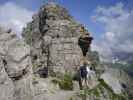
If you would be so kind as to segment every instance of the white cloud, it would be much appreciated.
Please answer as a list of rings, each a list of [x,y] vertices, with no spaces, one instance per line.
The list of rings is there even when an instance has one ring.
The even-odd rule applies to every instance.
[[[22,29],[26,24],[27,22],[31,21],[33,12],[29,10],[28,10],[25,8],[21,7],[16,4],[12,2],[8,2],[3,5],[0,5],[0,25],[5,27],[10,28],[20,36]]]
[[[106,7],[97,7],[96,11],[96,15],[92,17],[96,22],[101,23],[105,26],[104,27],[105,33],[102,35],[101,40],[95,41],[93,45],[93,49],[98,50],[101,56],[107,60],[107,57],[109,60],[112,59],[113,55],[117,52],[133,53],[133,9],[130,10],[126,9],[122,3],[119,3],[114,6]]]

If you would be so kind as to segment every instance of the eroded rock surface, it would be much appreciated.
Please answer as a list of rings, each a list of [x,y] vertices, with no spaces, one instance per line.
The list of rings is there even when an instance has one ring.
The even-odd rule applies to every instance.
[[[30,57],[30,49],[28,45],[24,43],[24,41],[17,38],[15,34],[11,33],[7,33],[6,31],[2,31],[0,34],[0,62],[1,60],[0,69],[0,79],[1,83],[0,88],[4,91],[0,94],[2,95],[0,99],[1,100],[32,100],[32,89],[31,85],[32,79],[31,77],[32,73],[32,69]]]
[[[110,68],[106,69],[106,70],[101,76],[101,77],[108,85],[113,91],[113,92],[117,94],[121,94],[125,92],[126,92],[129,98],[129,99],[133,98],[133,94],[132,96],[133,90],[132,92],[133,85],[131,84],[133,81],[132,77],[130,77],[127,73],[120,69],[117,69]]]
[[[45,5],[40,8],[39,12],[34,15],[33,18],[32,22],[28,23],[26,28],[24,28],[23,34],[22,34],[25,39],[26,43],[30,45],[31,52],[30,54],[32,61],[33,66],[33,70],[35,73],[39,70],[44,68],[44,67],[48,68],[49,72],[53,72],[57,73],[62,72],[60,73],[71,72],[73,73],[80,65],[80,60],[82,59],[83,55],[80,48],[78,44],[78,40],[81,35],[84,34],[88,33],[89,37],[90,35],[83,25],[80,24],[75,21],[68,13],[66,9],[54,3],[50,3]],[[89,93],[87,97],[85,98],[88,100],[111,100],[115,98],[116,99],[121,100],[123,97],[117,95],[117,93],[121,95],[123,87],[119,84],[119,81],[117,85],[118,78],[115,84],[112,82],[113,85],[116,85],[117,89],[115,91],[114,87],[110,88],[111,87],[110,83],[106,81],[106,80],[103,76],[107,76],[101,73],[103,73],[105,69],[104,68],[100,62],[99,57],[97,52],[93,52],[90,50],[88,50],[87,57],[87,59],[91,62],[93,67],[95,71],[95,74],[91,81]],[[47,88],[45,90],[44,88],[45,86],[43,88],[42,81],[37,83],[35,82],[36,84],[40,84],[41,87],[42,85],[42,89],[43,93],[39,94],[34,98],[40,98],[41,100],[46,99],[46,100],[50,100],[54,98],[54,100],[57,100],[61,98],[59,95],[61,90],[57,91],[59,90],[54,91],[54,93],[50,93],[46,92]],[[76,93],[79,93],[83,91],[77,90],[72,92],[71,96],[68,91],[68,94],[65,95],[63,94],[67,92],[63,92],[61,93],[64,98],[61,99],[68,100],[72,98],[65,98],[66,96],[69,97],[69,96],[75,99],[76,100],[84,99],[76,96]],[[103,79],[104,80],[100,81],[99,80],[102,76]],[[51,83],[44,82],[45,85],[49,84]],[[51,90],[50,86],[47,90]],[[111,75],[112,79],[116,79],[112,76]],[[38,90],[37,86],[35,90]]]
[[[61,90],[59,83],[63,82],[63,85],[67,83],[64,79],[64,73],[68,72],[75,73],[80,65],[80,61],[83,55],[79,46],[78,45],[78,40],[81,34],[88,33],[84,26],[76,22],[68,13],[66,9],[54,3],[50,3],[45,5],[41,7],[38,13],[33,16],[33,21],[29,23],[23,32],[23,36],[25,40],[17,38],[15,34],[13,34],[9,29],[8,31],[0,29],[0,90],[3,90],[0,93],[0,100],[60,100],[132,100],[132,96],[133,92],[131,90],[132,88],[131,81],[127,74],[123,74],[123,72],[114,70],[105,70],[99,59],[98,53],[88,50],[87,54],[87,58],[91,63],[93,67],[95,73],[93,74],[89,83],[89,87],[82,90],[79,89],[78,82],[68,78],[66,79],[73,83],[74,90]],[[44,75],[44,67],[54,74],[46,78],[42,78],[36,75],[36,71]],[[129,94],[129,98],[127,97],[127,93]]]
[[[10,79],[5,71],[5,68],[4,67],[2,58],[0,56],[0,91],[1,89],[0,96],[0,100],[14,100],[13,94],[14,92],[14,86],[12,80]]]
[[[33,58],[32,61],[34,64],[34,70],[37,70],[37,68],[50,67],[48,68],[52,70],[55,72],[61,72],[72,71],[76,69],[79,65],[82,55],[82,53],[80,48],[78,45],[78,40],[81,34],[87,32],[83,26],[75,21],[74,20],[68,13],[65,8],[61,7],[58,5],[51,3],[41,7],[40,11],[35,15],[33,17],[33,21],[27,25],[23,32],[23,36],[28,44],[30,44],[32,49],[31,50],[31,57]]]

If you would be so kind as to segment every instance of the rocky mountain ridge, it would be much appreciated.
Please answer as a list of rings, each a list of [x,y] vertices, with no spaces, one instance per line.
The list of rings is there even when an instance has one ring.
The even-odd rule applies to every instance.
[[[99,59],[98,53],[88,49],[87,58],[92,64],[95,68],[95,73],[92,77],[91,82],[89,85],[89,89],[86,88],[82,90],[79,89],[78,82],[73,80],[73,77],[76,73],[77,69],[80,65],[80,61],[82,57],[82,52],[78,44],[78,40],[81,34],[88,32],[83,25],[76,22],[68,13],[66,9],[54,3],[50,3],[41,7],[38,13],[33,16],[32,22],[28,23],[26,27],[23,32],[23,39],[18,39],[16,35],[11,32],[0,29],[0,90],[4,90],[0,94],[0,100],[37,100],[35,99],[42,100],[132,100],[133,96],[132,97],[131,85],[132,81],[130,77],[125,73],[118,70],[110,69],[102,64]],[[47,71],[43,69],[48,67],[48,75],[44,75]],[[39,75],[43,73],[43,77]]]
[[[32,48],[31,51],[32,58],[38,58],[32,60],[35,64],[37,67],[37,61],[39,61],[44,65],[40,65],[38,66],[44,67],[48,66],[54,70],[59,71],[65,71],[74,69],[77,66],[79,66],[80,59],[82,55],[80,48],[78,45],[78,38],[79,38],[81,33],[80,30],[83,26],[82,25],[75,22],[72,18],[67,12],[66,9],[52,3],[50,5],[46,5],[41,7],[40,11],[34,17],[33,15],[33,20],[32,22],[28,24],[27,28],[24,29],[23,35],[26,40],[26,42],[30,44]],[[88,31],[84,29],[83,32]]]

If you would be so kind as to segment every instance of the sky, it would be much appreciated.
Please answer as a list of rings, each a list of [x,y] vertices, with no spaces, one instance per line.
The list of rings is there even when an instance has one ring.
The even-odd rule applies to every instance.
[[[133,40],[133,10],[132,6],[133,4],[133,0],[0,0],[0,26],[11,28],[16,32],[18,36],[20,35],[23,27],[26,26],[26,23],[31,21],[32,19],[32,15],[39,10],[40,6],[48,2],[49,1],[55,2],[65,7],[74,18],[77,21],[83,24],[88,30],[92,35],[94,38],[93,45],[92,43],[92,48],[93,50],[97,50],[102,58],[102,59],[106,59],[110,60],[112,59],[112,55],[116,52],[122,52],[133,53],[133,44],[132,46]]]

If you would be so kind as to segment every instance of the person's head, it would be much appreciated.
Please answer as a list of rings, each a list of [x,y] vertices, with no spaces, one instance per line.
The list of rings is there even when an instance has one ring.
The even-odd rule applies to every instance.
[[[87,66],[87,64],[84,60],[83,65],[86,66]]]
[[[91,62],[89,61],[86,62],[88,63],[86,64],[91,65]]]

